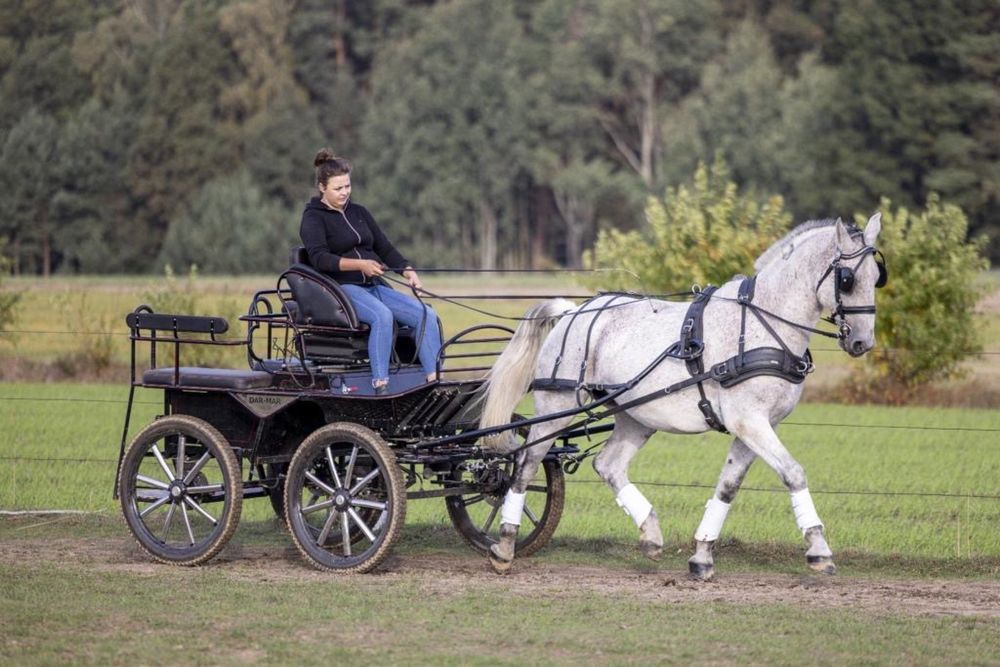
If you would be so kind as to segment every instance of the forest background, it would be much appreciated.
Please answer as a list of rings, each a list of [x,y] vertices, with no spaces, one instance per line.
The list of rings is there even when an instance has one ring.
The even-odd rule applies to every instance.
[[[345,0],[1,0],[0,19],[0,244],[14,274],[162,273],[166,263],[183,272],[193,263],[204,273],[268,272],[283,266],[313,181],[312,155],[325,145],[354,161],[355,199],[371,208],[392,239],[422,266],[505,267],[578,266],[600,230],[638,228],[648,199],[690,180],[698,163],[723,159],[742,190],[761,197],[780,194],[796,220],[872,212],[884,196],[897,205],[922,207],[932,191],[966,211],[972,236],[987,235],[986,253],[995,263],[1000,252],[1000,6],[989,0],[849,0],[819,3],[797,0],[379,0],[356,2]]]

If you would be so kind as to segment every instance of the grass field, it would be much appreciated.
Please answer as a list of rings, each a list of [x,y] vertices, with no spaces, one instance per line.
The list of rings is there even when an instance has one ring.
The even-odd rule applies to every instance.
[[[142,278],[53,280],[39,285],[13,281],[23,291],[21,331],[75,331],[77,335],[28,333],[0,336],[0,362],[29,369],[0,389],[0,511],[67,509],[89,512],[83,515],[0,515],[0,664],[325,664],[342,661],[382,664],[641,664],[709,661],[718,664],[1000,664],[1000,449],[1000,409],[889,408],[802,403],[778,432],[805,469],[841,573],[833,579],[808,576],[787,495],[766,465],[754,465],[734,506],[717,549],[718,581],[705,585],[684,580],[692,537],[729,445],[725,435],[655,436],[633,464],[632,479],[656,506],[668,544],[661,563],[645,561],[635,547],[637,531],[586,462],[567,482],[566,510],[551,544],[534,557],[519,561],[511,577],[494,577],[451,527],[442,500],[409,502],[405,530],[392,558],[374,575],[343,578],[311,570],[300,558],[265,500],[249,501],[231,545],[204,568],[174,568],[153,564],[131,541],[110,495],[128,388],[121,366],[128,359],[123,315],[148,297],[182,299],[197,293],[197,313],[233,316],[243,310],[253,290],[270,285],[274,278],[199,281],[197,289]],[[97,344],[111,357],[110,384],[31,382],[33,369],[63,365],[69,372]],[[544,278],[489,286],[461,280],[430,286],[443,291],[568,292],[572,287]],[[816,354],[821,368],[809,383],[834,381],[854,363],[834,351]],[[135,433],[161,409],[159,393],[140,389],[130,433]],[[478,315],[439,305],[448,333],[479,321]],[[987,356],[974,379],[990,384],[1000,380],[1000,356]],[[983,315],[987,348],[995,350],[1000,318],[993,310]],[[515,316],[524,311],[528,302],[477,304]]]

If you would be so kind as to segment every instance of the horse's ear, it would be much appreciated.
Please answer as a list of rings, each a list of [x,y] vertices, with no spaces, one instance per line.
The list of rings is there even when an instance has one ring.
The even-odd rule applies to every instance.
[[[842,249],[849,246],[850,234],[842,219],[838,217],[835,224],[836,230],[836,239],[838,248]]]
[[[870,246],[874,246],[881,229],[881,212],[877,212],[871,216],[864,231],[864,240],[866,245]]]

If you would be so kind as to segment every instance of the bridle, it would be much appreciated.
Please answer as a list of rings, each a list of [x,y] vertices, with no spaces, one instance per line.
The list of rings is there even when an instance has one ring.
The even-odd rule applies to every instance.
[[[872,255],[878,269],[878,277],[875,284],[875,288],[882,288],[887,284],[888,274],[884,257],[881,252],[871,245],[866,245],[851,253],[846,254],[839,250],[837,255],[820,278],[815,289],[817,293],[825,279],[832,274],[834,278],[834,290],[836,305],[830,316],[823,319],[838,327],[838,339],[845,340],[851,334],[851,328],[846,319],[846,315],[855,314],[876,314],[876,308],[875,304],[859,306],[844,306],[842,299],[842,294],[852,294],[855,284],[855,274],[858,268],[868,255]],[[841,261],[859,259],[853,266],[842,266]]]

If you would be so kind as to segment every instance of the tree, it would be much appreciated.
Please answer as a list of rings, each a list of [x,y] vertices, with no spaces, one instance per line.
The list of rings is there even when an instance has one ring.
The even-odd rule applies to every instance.
[[[143,227],[142,221],[131,219],[131,194],[126,185],[127,144],[123,137],[135,136],[135,121],[127,106],[128,101],[120,97],[107,106],[92,97],[63,128],[59,138],[56,168],[61,177],[55,187],[52,205],[54,218],[62,240],[63,270],[86,273],[137,272],[148,271],[157,248],[153,243],[155,236]]]
[[[187,210],[171,224],[160,255],[160,263],[184,270],[196,265],[203,273],[267,273],[279,271],[287,265],[288,249],[295,243],[296,231],[292,214],[264,197],[246,170],[239,170],[235,174],[218,178],[206,184],[193,200]]]
[[[0,201],[0,232],[11,244],[14,274],[37,270],[47,277],[53,269],[55,250],[53,234],[54,222],[52,215],[52,193],[57,176],[54,166],[58,127],[52,116],[29,109],[7,135],[0,152],[0,189],[4,194]]]
[[[778,149],[785,133],[791,130],[784,121],[780,94],[783,76],[765,32],[754,20],[744,20],[728,37],[725,51],[719,59],[708,63],[703,70],[699,89],[687,97],[666,120],[664,134],[671,158],[664,170],[670,182],[681,182],[697,163],[712,160],[714,155],[721,155],[727,163],[736,182],[763,192],[781,192],[782,166]]]
[[[847,149],[831,161],[830,183],[847,185],[856,194],[846,203],[858,209],[868,208],[882,195],[911,207],[926,201],[932,189],[961,206],[971,215],[972,231],[989,228],[996,234],[1000,197],[1000,93],[995,83],[1000,72],[1000,14],[989,0],[936,0],[929,2],[851,0],[844,3],[824,48],[824,56],[837,70],[840,87],[833,109],[834,125],[826,143],[836,142]]]
[[[582,67],[592,68],[597,75],[589,94],[597,111],[600,124],[614,148],[617,158],[640,176],[648,192],[662,182],[659,171],[666,154],[661,135],[661,122],[665,110],[696,88],[702,63],[718,48],[718,34],[713,26],[720,10],[713,0],[591,0],[582,3],[574,18],[580,26],[579,34],[584,46]]]
[[[472,2],[441,4],[427,12],[420,31],[411,39],[389,47],[375,74],[372,108],[364,123],[364,163],[360,176],[379,203],[377,215],[389,225],[400,225],[391,235],[420,256],[435,257],[440,261],[491,268],[498,266],[507,226],[500,222],[513,220],[516,208],[511,191],[527,160],[527,144],[522,133],[527,113],[514,66],[520,26],[507,4],[476,0]]]
[[[151,61],[135,136],[129,147],[128,168],[129,186],[136,200],[135,216],[150,233],[155,244],[162,243],[170,221],[174,220],[206,182],[241,163],[239,135],[243,111],[239,104],[222,99],[231,86],[240,80],[239,63],[220,28],[217,11],[210,4],[184,3],[177,27],[166,32],[155,48]]]

